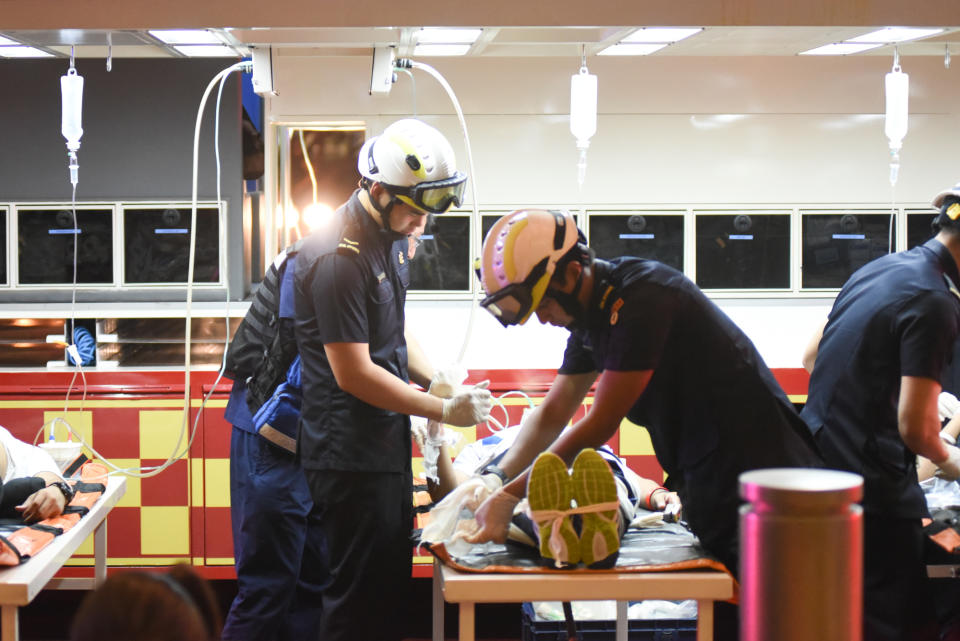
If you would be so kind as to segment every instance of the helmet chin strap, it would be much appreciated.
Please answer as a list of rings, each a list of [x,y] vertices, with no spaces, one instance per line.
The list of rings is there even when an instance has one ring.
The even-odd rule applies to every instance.
[[[576,329],[584,327],[587,315],[586,310],[579,300],[579,294],[582,287],[584,270],[581,269],[572,292],[568,293],[552,288],[548,288],[544,295],[554,299],[560,305],[564,312],[573,318],[569,326],[570,329]]]
[[[406,237],[406,234],[397,232],[392,229],[390,217],[397,199],[394,195],[390,195],[390,199],[386,206],[382,206],[370,191],[370,186],[368,184],[366,190],[371,204],[381,217],[381,225],[384,232],[393,240],[398,240]]]

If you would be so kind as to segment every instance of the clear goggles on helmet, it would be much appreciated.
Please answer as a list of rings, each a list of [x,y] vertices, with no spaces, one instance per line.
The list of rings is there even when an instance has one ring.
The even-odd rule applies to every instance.
[[[454,206],[460,207],[467,176],[458,171],[451,177],[441,180],[424,182],[408,187],[401,187],[384,183],[382,184],[390,194],[401,197],[416,207],[429,213],[440,214],[444,213]]]
[[[480,305],[494,316],[505,327],[516,324],[522,324],[529,318],[542,298],[542,294],[534,302],[534,291],[539,288],[545,289],[544,284],[540,282],[545,278],[548,260],[546,258],[536,265],[524,281],[510,284],[480,301]],[[480,270],[476,269],[477,275],[480,278]]]

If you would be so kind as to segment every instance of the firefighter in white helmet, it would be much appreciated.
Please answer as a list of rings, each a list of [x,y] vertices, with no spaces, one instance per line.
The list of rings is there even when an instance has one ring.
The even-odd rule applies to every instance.
[[[394,123],[364,144],[359,155],[360,187],[338,211],[333,225],[307,239],[298,255],[295,270],[295,335],[302,362],[303,399],[297,447],[314,503],[309,518],[320,520],[329,575],[323,587],[321,623],[315,637],[327,640],[396,639],[396,623],[403,619],[403,599],[411,573],[410,534],[412,527],[410,414],[461,426],[474,425],[487,419],[492,401],[484,383],[444,400],[409,386],[409,380],[429,388],[435,372],[414,343],[405,340],[404,302],[409,280],[409,236],[422,232],[429,214],[441,214],[460,203],[466,176],[456,169],[452,147],[440,132],[419,120],[405,119]],[[376,604],[376,615],[371,617],[371,604]]]
[[[506,326],[523,324],[535,313],[540,321],[571,330],[561,368],[544,400],[529,416],[517,441],[499,465],[508,481],[481,505],[476,514],[478,526],[468,541],[503,540],[512,509],[526,491],[527,467],[542,450],[550,449],[569,465],[583,448],[598,448],[614,436],[625,418],[648,429],[657,458],[668,475],[666,486],[679,492],[686,520],[707,550],[738,573],[738,475],[745,470],[766,467],[817,466],[821,464],[811,435],[747,336],[682,273],[655,261],[631,257],[597,260],[568,211],[520,210],[506,215],[495,223],[484,240],[479,275],[486,293],[481,305]],[[560,435],[596,381],[595,396],[586,416]]]

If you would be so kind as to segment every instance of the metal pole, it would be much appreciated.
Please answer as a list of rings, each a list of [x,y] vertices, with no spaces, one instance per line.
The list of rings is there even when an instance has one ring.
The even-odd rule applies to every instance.
[[[741,641],[860,641],[862,633],[862,508],[856,503],[862,496],[862,477],[848,472],[799,468],[753,470],[740,475],[740,495],[750,503],[741,508],[740,522],[741,534]]]

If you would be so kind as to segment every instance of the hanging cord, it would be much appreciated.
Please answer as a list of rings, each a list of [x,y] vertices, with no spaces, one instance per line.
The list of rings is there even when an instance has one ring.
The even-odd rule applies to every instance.
[[[251,63],[244,61],[233,65],[219,72],[209,83],[200,102],[195,128],[193,154],[192,210],[189,261],[188,265],[185,330],[185,375],[184,406],[181,427],[177,442],[169,458],[163,463],[157,466],[145,466],[137,468],[120,468],[100,453],[74,429],[60,417],[55,418],[41,426],[38,436],[48,424],[53,429],[57,422],[61,422],[78,438],[79,442],[105,464],[117,473],[136,478],[149,478],[157,475],[188,454],[194,440],[200,417],[207,402],[214,392],[223,374],[226,354],[226,346],[229,342],[229,286],[227,286],[227,326],[223,363],[216,379],[209,392],[204,398],[199,408],[184,450],[180,452],[180,445],[184,443],[190,410],[190,399],[192,296],[192,289],[195,255],[195,237],[197,224],[199,136],[204,108],[212,88],[219,82],[221,83],[217,104],[216,124],[219,129],[219,106],[224,80],[231,73],[238,70],[249,70]],[[217,187],[218,213],[221,208],[219,138],[215,131],[217,171]]]
[[[409,69],[397,67],[396,70],[402,72],[410,78],[412,85],[412,115],[415,119],[418,117],[417,112],[416,83],[416,79],[414,75]]]
[[[408,59],[399,59],[396,66],[402,69],[408,67],[424,71],[435,78],[445,90],[451,100],[456,112],[463,132],[465,147],[467,154],[469,170],[469,184],[472,197],[472,213],[474,224],[478,224],[480,219],[478,203],[479,202],[477,182],[469,136],[463,112],[454,92],[444,77],[435,69],[429,65]],[[476,309],[478,307],[479,289],[475,287],[463,343],[456,362],[462,363],[466,353],[473,330],[473,326]]]

